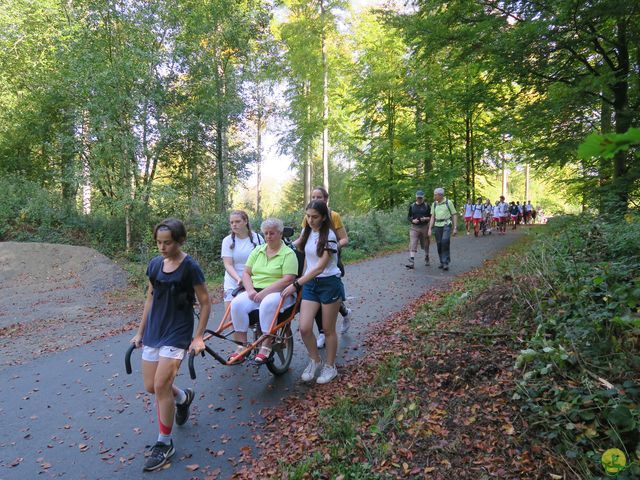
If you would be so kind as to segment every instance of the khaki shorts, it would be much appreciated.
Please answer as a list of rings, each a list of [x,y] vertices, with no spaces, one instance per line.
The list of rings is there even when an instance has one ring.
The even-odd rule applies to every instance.
[[[418,241],[420,242],[420,246],[427,251],[429,246],[428,224],[424,225],[412,225],[410,228],[410,243],[409,248],[410,252],[417,252]]]

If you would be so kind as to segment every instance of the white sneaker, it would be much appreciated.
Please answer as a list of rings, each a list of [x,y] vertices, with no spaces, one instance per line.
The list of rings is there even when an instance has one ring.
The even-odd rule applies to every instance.
[[[303,372],[301,377],[302,381],[307,382],[311,381],[315,376],[318,372],[322,366],[322,362],[316,362],[311,359],[308,365]]]
[[[349,329],[351,325],[352,314],[352,310],[349,308],[347,308],[347,315],[343,317],[343,321],[340,328],[340,333],[342,334],[346,333]]]
[[[324,384],[328,383],[338,376],[337,367],[333,366],[325,365],[316,381],[319,384]]]
[[[325,346],[325,335],[322,333],[320,333],[317,338],[317,348],[320,349],[324,348]]]

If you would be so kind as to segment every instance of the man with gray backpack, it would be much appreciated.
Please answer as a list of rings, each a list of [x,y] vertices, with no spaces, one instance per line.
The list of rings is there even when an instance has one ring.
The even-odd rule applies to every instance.
[[[445,270],[449,270],[450,256],[450,237],[456,235],[457,231],[457,214],[454,204],[445,197],[443,188],[436,188],[434,191],[434,200],[431,210],[432,215],[429,223],[428,234],[430,238],[432,231],[435,235],[440,264],[438,268]]]

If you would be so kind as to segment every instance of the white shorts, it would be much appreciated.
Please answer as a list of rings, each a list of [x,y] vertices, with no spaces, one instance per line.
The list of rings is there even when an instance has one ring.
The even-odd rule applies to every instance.
[[[157,348],[149,347],[144,345],[142,353],[142,360],[153,362],[158,362],[160,357],[182,360],[186,354],[186,350],[175,347],[165,346]]]

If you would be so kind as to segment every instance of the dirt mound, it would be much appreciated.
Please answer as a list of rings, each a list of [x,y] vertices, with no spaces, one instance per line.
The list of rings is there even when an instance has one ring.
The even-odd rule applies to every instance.
[[[5,242],[0,244],[0,327],[15,323],[20,323],[38,320],[72,312],[86,305],[96,304],[96,294],[126,286],[126,273],[103,255],[89,248],[54,244]]]
[[[127,288],[127,277],[125,272],[105,256],[90,248],[67,245],[40,243],[0,242],[0,350],[3,354],[2,364],[15,363],[14,355],[19,349],[23,337],[31,337],[32,347],[27,351],[50,351],[81,344],[131,321],[128,315],[113,316],[113,309],[126,309],[128,302],[118,300],[114,293]]]

